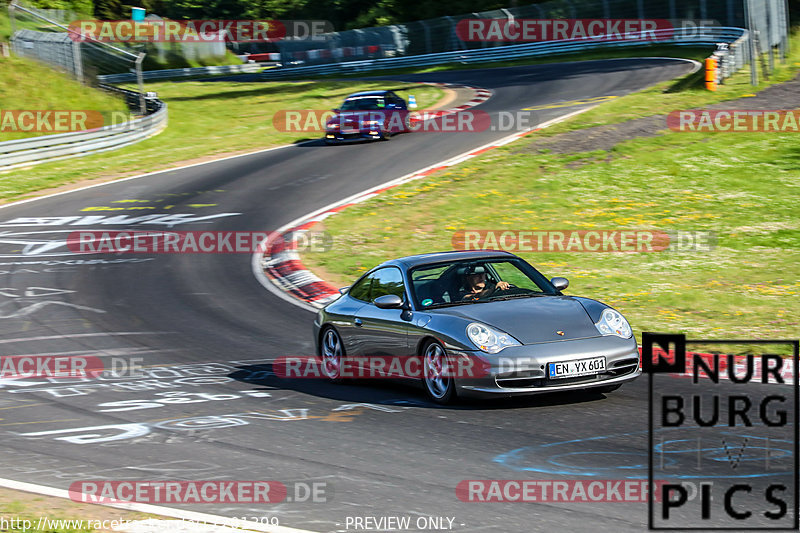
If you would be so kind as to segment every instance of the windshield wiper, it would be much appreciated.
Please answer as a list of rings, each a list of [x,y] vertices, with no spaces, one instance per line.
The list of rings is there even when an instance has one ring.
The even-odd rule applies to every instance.
[[[548,295],[545,293],[527,293],[525,294],[521,294],[502,296],[490,298],[490,299],[486,301],[501,301],[514,299],[521,298],[535,297],[544,296]]]
[[[465,305],[479,303],[485,303],[491,300],[463,300],[463,301],[444,303],[434,304],[423,308],[423,310],[431,309],[436,308],[440,308],[454,306]]]

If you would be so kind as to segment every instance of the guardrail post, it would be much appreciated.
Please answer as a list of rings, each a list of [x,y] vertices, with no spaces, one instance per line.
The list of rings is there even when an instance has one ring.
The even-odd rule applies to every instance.
[[[147,114],[146,107],[145,97],[143,85],[143,80],[141,64],[146,54],[144,53],[140,53],[137,58],[135,62],[136,73],[139,96],[140,112],[143,116]]]
[[[10,25],[11,34],[12,38],[16,31],[16,22],[15,18],[16,4],[17,0],[13,0],[8,6]]]
[[[783,47],[782,54],[783,52],[782,62],[785,63],[788,56],[790,52],[790,42],[789,37],[791,26],[789,16],[789,0],[784,0],[784,16],[786,24],[783,34],[783,40],[782,38]]]
[[[748,44],[749,59],[751,74],[751,85],[755,86],[758,85],[757,61],[756,38],[756,33],[753,28],[751,0],[745,0],[744,4],[745,10],[745,19],[748,31],[749,31]]]
[[[73,55],[75,75],[78,80],[81,84],[85,84],[83,69],[81,43],[77,40],[73,40],[72,46],[73,50]]]

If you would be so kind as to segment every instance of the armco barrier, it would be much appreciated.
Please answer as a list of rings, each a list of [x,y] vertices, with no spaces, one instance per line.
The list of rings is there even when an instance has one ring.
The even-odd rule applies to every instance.
[[[214,66],[146,71],[142,73],[143,80],[165,80],[210,75],[232,74],[245,73],[257,73],[265,68],[257,63],[247,63],[249,64]],[[137,77],[132,73],[100,75],[97,78],[103,83],[119,83],[135,81]]]
[[[274,79],[307,75],[341,74],[354,72],[450,63],[467,64],[508,60],[605,48],[640,46],[646,41],[632,39],[613,41],[547,41],[431,54],[357,61],[315,66],[271,69],[260,74],[263,79]],[[0,143],[0,170],[103,151],[128,145],[158,132],[166,126],[167,108],[165,103],[152,99],[147,104],[158,109],[148,109],[149,115],[118,126],[108,126],[97,130],[44,136]],[[732,43],[730,61],[724,66],[737,69],[752,60],[747,54],[748,47],[741,44],[746,42],[749,36],[746,29],[727,27],[701,27],[692,29],[690,35],[678,30],[656,30],[656,43],[689,46],[713,46],[723,43]],[[258,72],[262,67],[256,64],[235,65],[164,70],[144,72],[145,79],[169,79],[202,75]],[[102,76],[103,83],[119,83],[135,79],[133,73]],[[140,98],[140,94],[104,86],[104,88],[128,93],[129,98]]]
[[[463,50],[421,55],[364,60],[311,66],[302,66],[267,70],[260,75],[264,79],[272,79],[310,75],[344,74],[364,71],[435,65],[449,63],[458,63],[469,64],[520,59],[531,57],[580,52],[602,48],[613,48],[637,46],[652,43],[660,45],[701,46],[714,46],[720,43],[737,43],[748,35],[748,31],[742,28],[724,27],[697,27],[687,31],[678,29],[654,30],[655,39],[641,40],[632,35],[630,40],[604,41],[551,41],[499,46],[482,49]],[[745,47],[739,47],[742,53],[746,53]],[[741,63],[749,62],[749,58]]]
[[[4,142],[0,143],[0,171],[57,160],[86,155],[119,148],[134,143],[161,131],[167,125],[167,104],[157,99],[147,99],[148,115],[122,124],[84,131],[42,136]],[[138,101],[139,93],[113,88],[116,92],[131,93],[125,95],[130,99],[134,98]]]

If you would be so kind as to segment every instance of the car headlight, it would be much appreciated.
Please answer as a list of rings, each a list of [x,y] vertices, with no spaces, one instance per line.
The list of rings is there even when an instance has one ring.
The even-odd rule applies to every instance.
[[[329,129],[334,130],[339,129],[340,125],[339,123],[330,123],[326,125],[327,129]]]
[[[521,344],[511,336],[495,329],[480,323],[472,323],[467,326],[466,331],[467,335],[474,344],[482,351],[492,354],[497,353],[509,346],[520,346]]]
[[[614,335],[623,338],[630,338],[632,334],[632,330],[626,319],[618,312],[607,307],[602,313],[599,321],[595,325],[597,329],[603,336]]]

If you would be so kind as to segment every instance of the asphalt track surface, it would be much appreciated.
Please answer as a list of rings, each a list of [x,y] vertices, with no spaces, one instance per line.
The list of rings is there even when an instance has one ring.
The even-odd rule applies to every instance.
[[[584,531],[643,530],[648,522],[645,503],[465,503],[454,492],[459,481],[475,479],[641,479],[647,476],[647,381],[644,377],[612,394],[554,394],[441,408],[428,402],[419,388],[390,383],[329,384],[314,380],[282,380],[269,376],[270,361],[281,355],[313,354],[311,327],[313,315],[270,294],[253,278],[250,255],[69,255],[63,246],[45,249],[39,244],[62,239],[73,229],[168,229],[160,226],[133,223],[74,226],[75,219],[15,220],[24,218],[179,214],[201,217],[236,214],[174,225],[173,230],[270,230],[332,202],[500,138],[509,133],[488,131],[474,134],[424,133],[401,135],[386,143],[326,147],[318,142],[178,169],[0,209],[0,342],[3,355],[95,355],[107,363],[140,357],[148,376],[72,382],[37,379],[0,381],[1,477],[62,488],[86,479],[191,480],[278,480],[292,488],[295,482],[327,482],[327,502],[286,501],[275,505],[217,504],[175,506],[229,516],[279,517],[281,525],[320,531],[346,530],[348,516],[453,517],[452,530],[514,532],[545,530]],[[495,96],[477,108],[492,114],[556,102],[627,93],[688,72],[692,65],[682,61],[641,59],[439,73],[402,79],[463,83],[492,89]],[[703,475],[718,475],[719,483],[739,474],[720,458],[719,442],[703,461]],[[773,453],[773,477],[791,483],[786,458]],[[542,122],[575,108],[556,108],[539,113]],[[672,379],[671,390],[693,391],[687,380]],[[153,206],[157,209],[97,210]],[[580,295],[579,283],[569,289]]]

